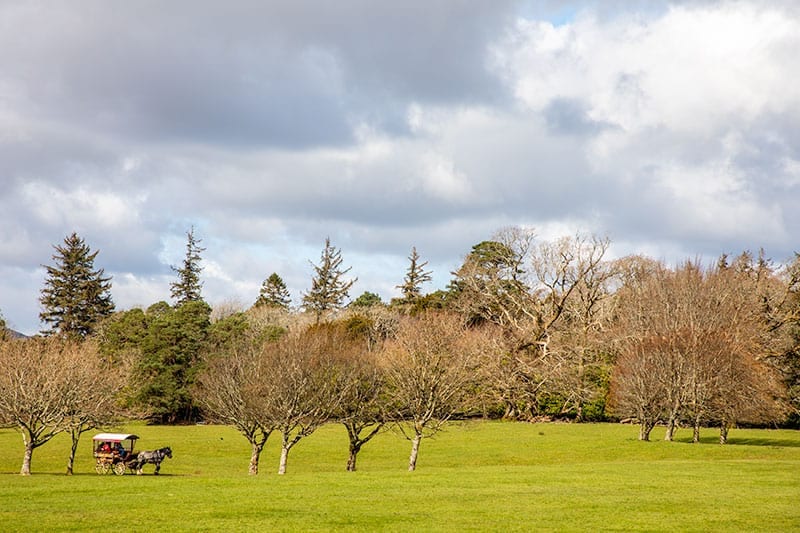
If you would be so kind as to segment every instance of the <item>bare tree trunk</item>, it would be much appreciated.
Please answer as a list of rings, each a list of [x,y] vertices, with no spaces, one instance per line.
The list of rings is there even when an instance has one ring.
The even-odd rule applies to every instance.
[[[409,462],[408,471],[415,471],[416,465],[420,443],[422,436],[421,434],[417,433],[412,441],[412,447]]]
[[[642,421],[640,425],[640,429],[639,438],[640,441],[649,441],[650,434],[654,426],[654,422],[648,421]]]
[[[673,414],[671,414],[667,422],[665,435],[664,440],[667,441],[673,441],[677,425],[676,420],[676,416]]]
[[[695,443],[699,443],[700,439],[700,419],[701,418],[697,417],[694,419],[693,428],[693,437],[692,442]]]
[[[260,456],[263,449],[264,443],[253,442],[251,449],[251,456],[248,471],[248,475],[257,475],[258,471]]]
[[[719,442],[723,445],[727,443],[728,435],[730,426],[727,421],[723,419],[720,425],[720,433]]]
[[[72,430],[71,433],[71,439],[72,441],[70,453],[68,459],[66,471],[66,475],[73,475],[74,460],[76,454],[81,433],[80,431]]]
[[[360,446],[351,443],[349,449],[349,456],[346,469],[348,471],[356,471],[356,465],[357,455],[360,450]]]
[[[32,442],[25,440],[25,449],[23,461],[21,469],[20,474],[24,476],[31,476],[31,465],[33,449],[34,449]]]
[[[288,458],[289,451],[290,447],[289,447],[288,443],[284,443],[282,447],[281,452],[278,474],[281,475],[285,474]]]

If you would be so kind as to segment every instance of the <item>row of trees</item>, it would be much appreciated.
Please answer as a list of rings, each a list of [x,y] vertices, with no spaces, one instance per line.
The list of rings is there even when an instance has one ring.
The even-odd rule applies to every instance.
[[[710,420],[720,425],[720,442],[726,442],[728,430],[737,421],[778,422],[786,415],[779,369],[772,364],[792,356],[779,357],[784,352],[792,349],[791,338],[774,334],[789,320],[796,320],[797,304],[787,308],[785,299],[789,294],[777,282],[764,260],[754,261],[745,254],[730,265],[724,257],[716,267],[704,270],[694,263],[687,263],[672,271],[657,265],[649,265],[651,272],[645,278],[630,281],[618,294],[620,302],[616,324],[618,348],[612,391],[617,410],[635,416],[641,425],[640,439],[647,440],[652,429],[659,420],[666,420],[666,440],[672,440],[675,428],[680,421],[694,428],[694,441],[698,442],[700,426]]]
[[[421,440],[438,432],[447,420],[474,407],[471,394],[479,388],[482,365],[493,342],[478,329],[468,327],[456,314],[428,313],[414,317],[406,316],[391,323],[392,335],[381,335],[377,345],[374,341],[375,330],[365,330],[359,319],[323,323],[309,322],[304,326],[286,330],[276,338],[270,338],[271,319],[260,322],[255,316],[239,334],[218,337],[199,351],[196,376],[186,388],[207,419],[234,426],[251,443],[250,474],[258,474],[260,454],[271,434],[281,434],[281,454],[278,474],[286,473],[290,450],[324,423],[337,422],[345,425],[349,439],[347,470],[355,470],[360,449],[390,423],[401,430],[412,444],[408,469],[415,470]],[[81,433],[111,424],[121,419],[141,415],[125,404],[137,396],[137,381],[141,379],[135,367],[137,359],[120,359],[120,352],[109,358],[94,340],[73,341],[61,336],[0,341],[0,419],[20,429],[25,446],[21,474],[30,475],[33,451],[64,431],[73,436],[67,470],[70,474]],[[231,317],[218,323],[235,320]]]
[[[420,289],[432,274],[413,248],[399,298],[385,305],[376,294],[365,293],[344,306],[355,279],[348,280],[340,252],[327,241],[302,309],[291,310],[289,293],[277,272],[266,279],[256,303],[249,310],[211,309],[200,297],[200,247],[191,230],[187,235],[187,254],[171,293],[177,304],[158,303],[146,308],[113,313],[99,312],[90,329],[80,331],[54,320],[50,334],[93,341],[102,360],[130,370],[117,398],[128,412],[171,423],[203,417],[235,425],[252,444],[251,473],[257,472],[259,455],[268,437],[276,431],[282,435],[282,471],[293,446],[324,422],[339,421],[348,428],[352,469],[359,449],[382,427],[397,426],[413,443],[408,465],[413,469],[421,440],[453,416],[490,416],[529,420],[539,417],[566,417],[578,420],[631,419],[640,423],[640,438],[647,441],[655,424],[663,422],[669,440],[678,426],[691,426],[696,440],[702,425],[718,424],[723,443],[733,423],[777,423],[796,417],[800,404],[800,259],[780,267],[748,253],[707,266],[690,261],[673,268],[643,256],[607,261],[608,240],[581,235],[540,243],[529,229],[508,228],[472,248],[447,289],[426,294]],[[110,283],[88,260],[89,270],[100,285]],[[82,257],[95,258],[87,248]]]
[[[348,470],[355,471],[359,450],[389,423],[394,421],[412,444],[408,470],[415,470],[421,440],[436,433],[452,416],[468,407],[469,392],[479,384],[480,361],[490,344],[483,343],[477,331],[469,328],[455,315],[427,314],[419,317],[406,317],[396,323],[392,337],[382,339],[379,350],[366,341],[367,334],[353,321],[310,325],[306,330],[288,332],[276,341],[265,343],[248,335],[238,339],[210,357],[197,382],[196,397],[209,417],[237,428],[251,443],[250,474],[257,474],[260,454],[269,436],[275,431],[281,434],[281,455],[278,473],[285,473],[289,452],[296,444],[323,424],[333,421],[344,424],[349,438]]]

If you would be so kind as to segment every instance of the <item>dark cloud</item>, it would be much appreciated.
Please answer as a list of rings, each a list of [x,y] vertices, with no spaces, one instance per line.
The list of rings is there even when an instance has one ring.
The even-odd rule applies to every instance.
[[[487,45],[510,20],[508,1],[482,5],[462,1],[431,4],[427,2],[376,3],[367,1],[323,2],[99,2],[88,0],[68,5],[10,3],[0,14],[12,25],[25,27],[32,44],[23,47],[13,33],[0,40],[5,73],[31,116],[77,124],[141,142],[165,141],[256,146],[302,147],[351,143],[353,125],[364,122],[396,132],[403,129],[401,118],[408,101],[446,103],[496,101],[503,87],[487,70]]]

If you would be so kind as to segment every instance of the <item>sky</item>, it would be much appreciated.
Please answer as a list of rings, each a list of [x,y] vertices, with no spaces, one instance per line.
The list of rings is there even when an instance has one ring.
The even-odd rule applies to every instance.
[[[282,276],[296,304],[308,289],[327,236],[357,280],[351,298],[370,290],[387,301],[398,294],[413,246],[434,273],[426,292],[445,287],[471,247],[508,225],[533,228],[542,241],[582,232],[610,238],[609,258],[642,254],[669,262],[763,249],[776,262],[788,261],[800,247],[800,4],[792,1],[605,1],[601,2],[424,0],[385,1],[137,0],[1,0],[0,5],[0,312],[12,328],[30,335],[39,331],[40,293],[57,244],[74,231],[98,254],[94,264],[113,277],[111,295],[120,311],[170,299],[169,286],[185,253],[186,233],[191,227],[203,242],[203,297],[214,306],[250,306],[270,273]]]

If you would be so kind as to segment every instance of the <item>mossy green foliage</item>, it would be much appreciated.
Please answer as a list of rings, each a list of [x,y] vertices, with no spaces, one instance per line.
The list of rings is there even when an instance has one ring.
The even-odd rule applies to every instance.
[[[0,430],[0,524],[3,531],[85,530],[166,531],[352,530],[485,531],[743,531],[792,531],[800,527],[800,433],[789,430],[733,429],[728,446],[719,446],[711,429],[699,444],[691,444],[689,431],[678,432],[676,442],[639,442],[636,426],[605,424],[538,424],[472,421],[452,424],[447,431],[423,443],[417,472],[406,472],[409,443],[392,431],[380,435],[361,451],[358,473],[346,473],[347,440],[344,428],[336,425],[325,426],[296,446],[287,475],[278,477],[278,439],[273,435],[262,457],[261,475],[246,476],[250,447],[232,428],[217,426],[147,426],[132,423],[121,429],[139,434],[141,449],[171,445],[175,458],[165,460],[159,477],[148,464],[143,476],[96,475],[93,470],[89,438],[84,437],[73,477],[63,475],[69,442],[61,437],[35,452],[31,477],[18,476],[23,447],[16,432]]]

